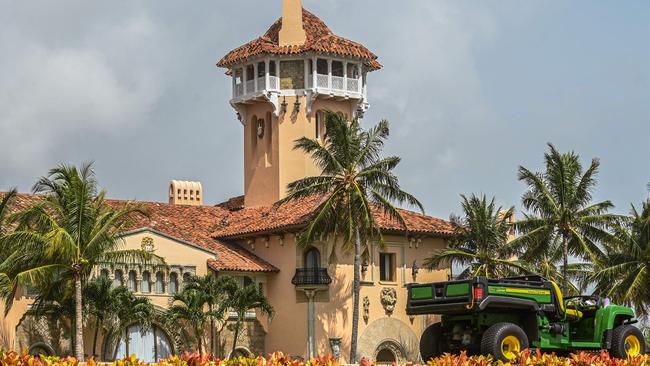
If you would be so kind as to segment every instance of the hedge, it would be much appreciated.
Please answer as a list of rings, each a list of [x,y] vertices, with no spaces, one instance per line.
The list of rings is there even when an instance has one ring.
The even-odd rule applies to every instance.
[[[234,359],[221,360],[207,355],[201,356],[197,354],[185,353],[181,355],[172,356],[155,364],[148,364],[140,361],[133,356],[107,364],[115,366],[258,366],[340,366],[332,356],[325,356],[313,359],[307,362],[289,357],[279,351],[267,357],[247,358],[242,357]],[[567,357],[561,357],[554,354],[543,353],[538,350],[532,352],[527,350],[518,355],[517,359],[512,362],[512,366],[540,366],[544,365],[559,366],[650,366],[650,355],[641,355],[624,360],[611,358],[606,351],[572,354]],[[38,356],[31,356],[25,352],[21,353],[11,351],[0,353],[0,365],[5,366],[80,366],[84,365],[72,357]],[[448,354],[428,361],[425,366],[505,366],[503,362],[493,360],[492,356],[468,356],[464,353],[458,355],[452,355]],[[103,365],[91,359],[84,364],[88,366],[98,366]],[[374,366],[366,359],[362,359],[359,366]],[[419,364],[409,363],[404,366],[424,366]]]

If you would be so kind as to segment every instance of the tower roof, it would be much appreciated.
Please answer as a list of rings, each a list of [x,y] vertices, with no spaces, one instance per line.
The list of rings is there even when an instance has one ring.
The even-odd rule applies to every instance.
[[[371,70],[378,70],[383,66],[376,60],[377,56],[361,44],[336,35],[328,27],[323,21],[303,8],[303,25],[306,35],[306,42],[301,45],[280,46],[279,35],[282,24],[282,18],[278,19],[267,31],[264,35],[252,41],[229,52],[218,62],[216,66],[227,68],[246,59],[264,54],[281,55],[301,54],[311,52],[358,58],[363,61],[366,67]]]

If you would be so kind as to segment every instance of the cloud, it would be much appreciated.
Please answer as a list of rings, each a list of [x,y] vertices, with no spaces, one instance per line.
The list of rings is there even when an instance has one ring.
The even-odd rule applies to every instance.
[[[16,174],[34,173],[35,168],[42,172],[59,162],[50,160],[52,152],[89,134],[127,134],[139,124],[146,122],[150,108],[160,93],[161,78],[156,67],[124,59],[124,54],[119,55],[115,52],[127,52],[142,46],[156,31],[152,22],[147,17],[135,16],[123,21],[116,22],[113,26],[80,34],[77,40],[61,46],[55,45],[23,29],[30,24],[15,24],[0,35],[0,49],[9,50],[0,63],[0,146],[11,146],[0,161],[4,170]]]

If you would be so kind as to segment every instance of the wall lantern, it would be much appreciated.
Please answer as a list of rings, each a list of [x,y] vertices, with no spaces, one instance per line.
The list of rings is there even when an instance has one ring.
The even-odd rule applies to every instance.
[[[286,113],[287,112],[288,104],[286,101],[286,96],[283,96],[283,100],[281,104],[281,109],[280,109],[282,114]]]
[[[364,115],[364,113],[365,113],[363,108],[361,107],[360,106],[357,110],[357,116],[359,119],[363,119]]]
[[[300,109],[300,101],[298,96],[296,96],[296,99],[294,103],[294,113],[299,113]]]

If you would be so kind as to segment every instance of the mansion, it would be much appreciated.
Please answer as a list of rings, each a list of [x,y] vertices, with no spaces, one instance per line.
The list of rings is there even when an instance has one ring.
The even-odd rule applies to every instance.
[[[352,325],[352,300],[353,258],[351,253],[339,252],[331,256],[333,242],[328,237],[305,248],[297,246],[296,236],[309,221],[319,199],[290,203],[275,209],[272,204],[284,197],[287,184],[301,178],[320,174],[311,158],[293,149],[295,139],[305,136],[319,140],[326,134],[322,113],[332,111],[350,119],[361,118],[369,107],[367,79],[382,67],[373,53],[361,44],[335,35],[321,19],[303,8],[300,0],[282,0],[282,16],[260,37],[227,53],[217,64],[232,81],[231,107],[243,130],[244,194],[214,206],[203,203],[204,188],[197,182],[172,181],[167,192],[169,203],[140,202],[150,211],[149,217],[138,218],[124,235],[125,249],[143,249],[165,258],[166,267],[128,264],[105,265],[93,269],[94,275],[109,278],[117,285],[124,285],[139,296],[149,297],[162,315],[189,275],[233,276],[243,285],[256,284],[277,311],[272,320],[254,312],[248,314],[244,331],[239,334],[237,353],[242,355],[265,354],[276,351],[305,359],[316,355],[333,354],[344,364],[349,354]],[[377,212],[376,221],[385,235],[386,246],[372,245],[362,264],[358,355],[383,363],[419,360],[419,337],[427,326],[435,321],[432,316],[406,316],[406,283],[448,280],[449,268],[432,271],[419,270],[425,259],[446,246],[455,229],[449,222],[402,209],[408,232],[386,215]],[[12,306],[0,319],[0,333],[12,347],[36,353],[64,354],[71,352],[69,324],[54,324],[30,314],[31,297],[28,291],[19,291]],[[130,342],[104,340],[100,330],[97,360],[110,360],[134,353],[146,362],[185,350],[186,346],[159,321],[147,332],[140,332],[137,323],[128,329]],[[19,194],[14,205],[20,210],[40,200],[39,195]],[[92,354],[93,321],[85,323],[84,342],[87,356]],[[219,350],[231,350],[232,334],[226,329],[217,340]],[[109,200],[110,205],[122,205],[127,201]]]

